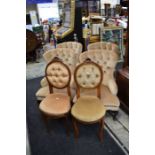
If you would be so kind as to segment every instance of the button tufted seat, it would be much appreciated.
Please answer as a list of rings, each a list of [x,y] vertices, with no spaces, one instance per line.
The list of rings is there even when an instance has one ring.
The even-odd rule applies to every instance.
[[[65,95],[65,94],[60,93],[56,93],[54,94],[48,94],[44,100],[40,103],[39,108],[42,112],[48,115],[53,116],[63,115],[69,112],[70,108],[70,97]]]
[[[77,119],[81,121],[89,122],[93,122],[100,119],[101,118],[105,115],[105,110],[104,106],[101,101],[100,101],[98,97],[94,96],[81,96],[76,102],[75,106],[73,106],[73,108],[71,110],[72,115]]]

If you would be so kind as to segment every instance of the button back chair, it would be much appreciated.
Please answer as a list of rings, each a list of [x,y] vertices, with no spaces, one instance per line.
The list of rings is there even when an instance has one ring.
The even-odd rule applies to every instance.
[[[75,138],[77,138],[79,134],[79,130],[77,124],[77,122],[80,122],[84,124],[88,124],[99,123],[100,126],[99,131],[99,137],[102,142],[103,140],[103,131],[104,121],[103,119],[106,112],[104,105],[101,101],[100,99],[101,95],[100,90],[101,81],[102,83],[103,73],[101,67],[97,64],[91,61],[88,60],[78,65],[75,70],[74,75],[75,82],[77,86],[77,100],[73,106],[71,110],[71,113],[73,117],[73,122]],[[97,96],[86,95],[82,95],[80,94],[80,90],[81,88],[88,89],[97,89]]]
[[[91,50],[81,53],[79,59],[80,63],[84,62],[86,59],[90,59],[94,62],[101,66],[102,70],[104,74],[104,77],[102,81],[101,90],[101,99],[104,104],[105,108],[112,113],[113,119],[115,119],[118,113],[120,105],[120,102],[117,96],[118,88],[114,77],[115,67],[117,63],[118,58],[118,54],[117,51],[112,48],[113,45],[112,44],[111,44],[109,44],[109,48],[108,48],[105,50],[98,49],[94,50]],[[95,91],[91,90],[81,90],[81,93],[86,94],[93,95]],[[76,100],[76,96],[74,99],[74,103]],[[110,45],[112,45],[112,46],[110,47]]]
[[[57,48],[64,48],[73,49],[75,53],[76,54],[80,54],[82,52],[82,48],[83,48],[81,43],[72,41],[67,41],[69,42],[65,42],[57,44]]]
[[[48,122],[47,122],[49,118],[58,118],[65,117],[67,122],[67,114],[69,113],[71,106],[70,99],[71,101],[70,95],[71,97],[70,86],[71,73],[67,65],[65,64],[57,58],[54,58],[46,67],[45,71],[45,75],[49,85],[50,94],[47,95],[42,101],[39,106],[39,108],[42,114],[46,124],[46,126]],[[53,88],[61,89],[63,88],[67,88],[67,90],[66,94],[62,93],[55,93],[53,90]]]
[[[66,64],[69,68],[71,72],[71,75],[73,75],[73,72],[75,68],[76,64],[78,60],[78,57],[75,56],[74,51],[73,49],[63,48],[56,48],[58,49],[53,49],[48,51],[43,54],[43,56],[44,60],[48,63],[55,57],[57,57],[62,60],[62,62]],[[41,87],[36,93],[36,97],[38,102],[39,102],[46,97],[49,93],[49,88],[48,83],[46,78],[44,77],[41,81],[40,83]],[[75,85],[73,76],[71,76],[71,80],[70,84],[71,88],[71,97],[73,98],[75,94]],[[67,91],[63,89],[59,90],[54,88],[55,92],[64,92]]]

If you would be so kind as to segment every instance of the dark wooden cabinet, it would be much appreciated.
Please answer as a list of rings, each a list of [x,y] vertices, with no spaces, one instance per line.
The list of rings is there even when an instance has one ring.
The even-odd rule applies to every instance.
[[[120,100],[121,104],[121,108],[127,113],[129,114],[129,69],[130,68],[126,67],[118,71],[117,72],[116,76],[116,80],[118,87],[118,96]]]

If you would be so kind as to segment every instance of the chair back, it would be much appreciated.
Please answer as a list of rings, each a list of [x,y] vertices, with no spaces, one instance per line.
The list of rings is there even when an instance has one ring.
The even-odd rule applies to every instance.
[[[54,57],[56,57],[62,60],[63,62],[64,63],[68,66],[72,73],[72,71],[73,71],[78,60],[78,58],[76,57],[73,49],[63,48],[55,48],[57,49],[53,49],[48,51],[43,54],[43,57],[48,64]]]
[[[96,43],[92,43],[88,45],[88,51],[91,50],[99,49],[104,50],[113,51],[117,53],[119,53],[119,49],[117,45],[113,43],[109,42],[94,42]]]
[[[109,88],[112,94],[116,95],[118,90],[117,87],[117,85],[115,81],[114,74],[116,65],[118,61],[118,53],[114,51],[110,50],[105,50],[98,49],[94,50],[91,50],[81,53],[79,59],[80,63],[84,62],[86,59],[90,59],[94,62],[101,66],[102,70],[104,74],[104,78],[102,82],[102,84],[103,84]]]
[[[79,54],[82,52],[82,44],[78,42],[68,41],[69,42],[65,42],[57,44],[57,48],[64,48],[73,49],[74,51],[74,53]]]
[[[74,79],[77,86],[77,97],[81,96],[80,95],[80,88],[84,88],[88,89],[97,88],[97,95],[100,99],[101,94],[100,96],[100,87],[103,77],[103,73],[101,67],[97,64],[93,62],[88,59],[86,61],[78,65],[75,70],[74,75]]]
[[[55,57],[52,61],[47,64],[45,71],[45,75],[49,85],[50,91],[50,93],[53,93],[53,87],[58,89],[62,89],[67,87],[69,97],[70,95],[70,88],[71,74],[70,70],[67,65],[62,62],[59,58]]]

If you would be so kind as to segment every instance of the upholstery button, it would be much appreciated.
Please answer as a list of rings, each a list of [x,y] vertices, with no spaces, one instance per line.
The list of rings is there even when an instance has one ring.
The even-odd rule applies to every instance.
[[[107,64],[107,62],[104,62],[104,64]]]
[[[78,74],[78,78],[81,78],[81,73],[79,76]]]
[[[96,77],[99,77],[98,73],[97,75],[96,73]]]
[[[87,78],[91,77],[90,76],[90,74],[87,74]]]

